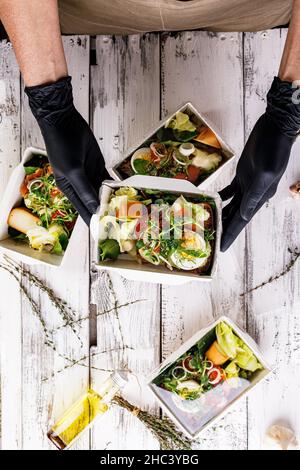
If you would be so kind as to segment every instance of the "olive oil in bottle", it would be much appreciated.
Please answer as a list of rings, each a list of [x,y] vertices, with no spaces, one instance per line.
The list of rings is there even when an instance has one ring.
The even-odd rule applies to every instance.
[[[90,389],[77,400],[61,417],[51,428],[46,436],[53,442],[58,449],[63,450],[68,448],[80,437],[83,432],[93,425],[95,421],[108,410],[112,399],[121,388],[125,386],[126,380],[119,373],[115,372],[104,382],[101,385],[97,391]]]

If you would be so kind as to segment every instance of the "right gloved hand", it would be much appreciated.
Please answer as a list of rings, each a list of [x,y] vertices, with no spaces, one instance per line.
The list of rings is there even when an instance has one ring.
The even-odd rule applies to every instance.
[[[28,96],[30,108],[40,127],[44,139],[49,160],[53,169],[57,185],[71,202],[88,226],[92,215],[96,212],[99,205],[98,192],[103,179],[111,179],[105,167],[105,162],[97,142],[89,126],[74,106],[72,92],[71,77],[65,77],[52,84],[26,87],[25,91]]]
[[[294,141],[300,129],[300,104],[294,101],[293,96],[295,89],[290,82],[282,81],[276,76],[267,95],[267,106],[266,111],[257,121],[248,139],[237,166],[236,174],[231,184],[220,192],[221,198],[225,201],[232,198],[231,202],[223,209],[222,217],[223,221],[223,232],[221,244],[221,250],[225,252],[264,203],[275,194],[278,184],[286,169]]]

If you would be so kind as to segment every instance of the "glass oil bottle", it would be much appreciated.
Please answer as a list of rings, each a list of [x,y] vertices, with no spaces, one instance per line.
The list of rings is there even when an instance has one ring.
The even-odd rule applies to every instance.
[[[115,372],[104,382],[100,385],[97,391],[90,389],[79,398],[61,417],[51,428],[46,435],[59,450],[64,450],[69,448],[82,434],[85,431],[93,425],[96,419],[103,415],[110,407],[110,403],[113,398],[126,384],[126,380],[120,373]]]

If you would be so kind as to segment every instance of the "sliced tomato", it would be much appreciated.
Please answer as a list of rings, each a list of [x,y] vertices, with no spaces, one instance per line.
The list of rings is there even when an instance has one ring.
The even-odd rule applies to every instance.
[[[196,368],[191,365],[191,360],[194,358],[190,355],[186,357],[183,361],[183,367],[187,370],[192,373],[196,371]]]
[[[226,380],[226,375],[225,370],[220,367],[219,369],[221,374],[221,379],[222,381]]]
[[[178,173],[173,177],[176,179],[185,179],[189,178],[187,176],[187,174],[183,173]]]
[[[194,183],[197,180],[201,173],[201,168],[197,167],[193,165],[189,165],[187,169],[187,178],[190,182]]]
[[[225,380],[226,380],[226,375],[225,371],[221,367],[217,366],[214,365],[213,369],[218,369],[216,370],[208,371],[209,379],[210,381],[214,381],[217,377],[219,375],[218,372],[220,373],[220,378],[218,382],[212,385],[216,386],[221,382]]]
[[[151,152],[151,156],[153,160],[154,163],[158,163],[162,160],[160,159],[165,157],[167,152],[166,148],[164,144],[160,143],[153,142],[150,146]]]
[[[28,183],[33,180],[42,176],[43,174],[43,170],[42,168],[38,168],[35,172],[29,175],[26,175],[20,187],[20,192],[22,197],[24,198],[28,193],[29,192],[28,187]]]
[[[25,179],[27,183],[30,181],[31,181],[42,176],[43,174],[43,170],[42,168],[38,168],[35,172],[29,175],[27,175]]]
[[[70,233],[73,230],[76,220],[72,220],[74,221],[64,222],[64,223],[66,227],[69,231]]]
[[[62,193],[61,192],[58,188],[54,187],[56,188],[53,188],[50,192],[51,197],[54,198]]]
[[[56,218],[63,217],[66,215],[65,213],[59,210],[58,210],[54,212],[51,217],[52,220],[55,220]]]

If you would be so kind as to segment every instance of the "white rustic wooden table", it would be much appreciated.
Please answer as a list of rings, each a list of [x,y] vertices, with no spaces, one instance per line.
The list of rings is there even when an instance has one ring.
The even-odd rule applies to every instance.
[[[196,449],[263,449],[265,429],[271,424],[279,421],[289,423],[300,435],[300,346],[299,263],[275,281],[244,295],[248,291],[284,271],[294,257],[290,250],[298,250],[300,242],[300,203],[289,196],[288,187],[300,177],[299,142],[294,145],[289,166],[276,195],[259,213],[231,249],[220,257],[218,274],[213,282],[202,286],[194,283],[173,287],[127,281],[117,274],[99,273],[93,270],[87,229],[71,262],[61,270],[30,268],[71,305],[77,313],[81,341],[66,327],[55,309],[45,296],[24,279],[24,284],[41,308],[48,330],[53,332],[56,350],[47,346],[41,325],[13,277],[0,270],[2,449],[52,449],[45,435],[49,425],[90,383],[96,386],[107,369],[131,369],[134,373],[128,393],[130,400],[143,407],[159,412],[144,386],[143,379],[159,362],[202,326],[222,314],[228,315],[253,336],[276,369],[268,380],[262,384],[246,399],[242,399],[232,411],[195,444]],[[286,31],[278,29],[261,33],[226,33],[187,32],[172,34],[150,34],[125,38],[102,36],[92,39],[84,36],[64,37],[64,43],[78,108],[91,125],[109,166],[117,162],[126,148],[135,143],[164,116],[186,101],[190,101],[219,127],[226,140],[240,154],[245,140],[258,117],[264,111],[266,93],[278,68]],[[29,111],[18,69],[10,44],[2,41],[0,48],[0,197],[14,167],[18,164],[23,150],[30,145],[43,147],[41,136]],[[134,416],[114,408],[107,413],[94,429],[82,437],[75,448],[83,449],[158,449],[158,444]],[[234,164],[212,188],[218,190],[230,181],[234,170]],[[90,48],[95,49],[96,63],[90,63]]]

